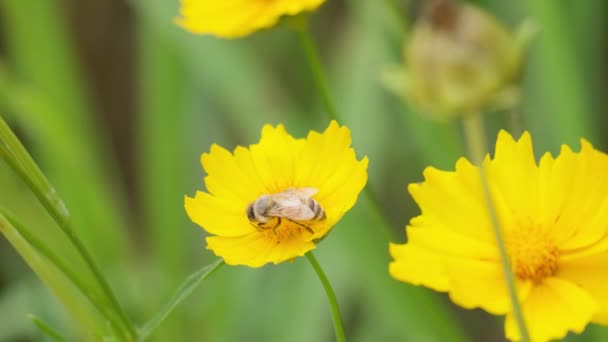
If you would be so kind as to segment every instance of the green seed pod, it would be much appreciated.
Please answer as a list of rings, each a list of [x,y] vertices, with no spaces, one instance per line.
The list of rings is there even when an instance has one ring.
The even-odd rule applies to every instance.
[[[409,42],[404,51],[406,67],[405,94],[413,108],[436,119],[444,120],[468,113],[481,111],[496,107],[497,103],[512,102],[517,97],[516,84],[521,71],[523,43],[517,37],[509,32],[493,17],[473,5],[447,0],[434,1],[415,24]]]

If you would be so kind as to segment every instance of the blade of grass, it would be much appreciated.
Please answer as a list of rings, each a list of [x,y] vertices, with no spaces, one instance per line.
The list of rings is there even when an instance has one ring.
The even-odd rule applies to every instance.
[[[28,317],[41,332],[48,337],[54,341],[59,342],[65,341],[62,335],[55,329],[42,320],[36,316],[34,315],[29,315]]]
[[[143,326],[139,333],[139,340],[142,341],[146,339],[174,310],[180,303],[187,299],[202,282],[210,276],[210,275],[224,264],[223,259],[219,259],[211,264],[203,267],[188,277],[178,289],[177,289],[175,294],[169,302],[160,310],[156,316]]]
[[[0,233],[2,233],[30,267],[38,276],[51,290],[69,311],[71,315],[78,323],[80,333],[95,334],[99,336],[106,336],[110,334],[106,329],[105,321],[94,312],[85,302],[75,295],[78,291],[73,289],[71,283],[61,276],[62,272],[57,272],[53,265],[40,256],[32,246],[26,241],[15,227],[8,221],[4,215],[0,214]]]

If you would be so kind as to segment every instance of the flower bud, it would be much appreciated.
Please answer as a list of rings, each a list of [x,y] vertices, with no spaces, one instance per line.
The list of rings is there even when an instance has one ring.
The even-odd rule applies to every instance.
[[[436,119],[448,119],[459,115],[486,110],[497,106],[497,103],[512,102],[517,96],[515,82],[520,74],[523,46],[516,36],[507,31],[496,19],[473,5],[447,0],[439,0],[431,3],[422,16],[414,25],[409,44],[404,50],[407,72],[405,82],[405,94],[413,108]]]

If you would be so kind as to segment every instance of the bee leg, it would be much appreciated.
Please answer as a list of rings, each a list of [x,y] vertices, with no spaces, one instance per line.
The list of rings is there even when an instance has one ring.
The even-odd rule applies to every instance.
[[[308,226],[304,226],[305,229],[312,235],[314,235],[314,231]]]
[[[281,218],[279,217],[277,217],[277,223],[272,229],[274,235],[275,235],[276,237],[277,233],[276,231],[281,224]]]
[[[314,235],[314,231],[308,226],[304,224],[293,220],[288,219],[286,219],[292,223],[301,227],[308,231],[310,234]]]

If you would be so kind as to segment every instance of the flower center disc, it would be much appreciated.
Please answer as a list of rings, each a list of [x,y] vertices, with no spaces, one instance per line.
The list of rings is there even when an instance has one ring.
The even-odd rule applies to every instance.
[[[553,241],[542,227],[536,226],[528,226],[526,227],[519,227],[510,232],[506,237],[507,251],[511,260],[513,269],[518,278],[522,280],[531,280],[537,283],[548,277],[553,276],[557,270],[558,266],[559,250]]]
[[[268,239],[276,241],[278,243],[295,239],[299,240],[301,236],[307,235],[311,235],[303,226],[288,220],[274,217],[269,222],[277,226],[273,229],[266,229],[262,231]],[[276,225],[278,220],[280,220],[280,224]]]

